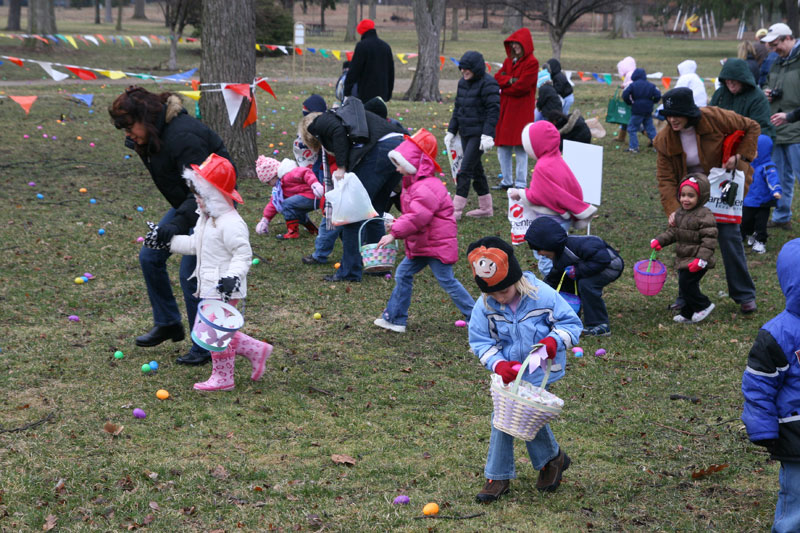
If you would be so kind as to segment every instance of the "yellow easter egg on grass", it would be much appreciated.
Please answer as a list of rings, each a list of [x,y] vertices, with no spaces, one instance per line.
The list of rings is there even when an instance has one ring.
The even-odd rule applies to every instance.
[[[77,277],[74,279],[74,283],[77,284],[83,284],[84,282],[82,278],[81,277]]]
[[[313,316],[314,319],[317,320],[321,319],[322,315],[318,312],[315,312]]]
[[[439,508],[438,504],[437,504],[433,502],[426,504],[423,508],[423,514],[427,516],[435,515],[439,513]]]

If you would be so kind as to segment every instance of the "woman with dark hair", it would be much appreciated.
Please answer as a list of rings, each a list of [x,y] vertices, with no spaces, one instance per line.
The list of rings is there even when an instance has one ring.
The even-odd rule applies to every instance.
[[[136,151],[150,174],[156,187],[170,205],[150,236],[157,248],[144,247],[140,250],[139,259],[152,309],[154,326],[151,330],[135,339],[136,346],[148,347],[155,346],[169,339],[177,343],[185,338],[181,315],[171,287],[166,264],[170,255],[169,242],[173,236],[189,234],[198,219],[196,200],[182,176],[183,170],[191,164],[200,165],[211,153],[231,159],[221,138],[203,123],[190,116],[183,107],[179,95],[167,92],[157,94],[140,87],[132,86],[115,99],[108,109],[112,123],[117,128],[125,131],[125,145]],[[196,265],[196,256],[182,256],[179,275],[190,327],[194,324],[199,299],[193,295],[197,288],[197,280],[193,275]],[[208,351],[193,343],[190,351],[177,359],[177,363],[194,365],[206,363],[211,359]]]
[[[657,152],[657,177],[662,205],[670,226],[674,226],[675,213],[680,206],[678,201],[679,185],[688,174],[698,172],[708,175],[711,169],[717,167],[742,170],[745,175],[744,196],[752,180],[753,170],[750,163],[756,156],[757,144],[760,128],[757,122],[731,111],[712,106],[697,108],[690,88],[683,87],[670,90],[663,97],[664,108],[662,112],[669,124],[655,137],[654,146]],[[748,270],[740,233],[739,224],[717,222],[718,244],[724,264],[729,296],[739,305],[744,314],[756,312],[755,287]],[[723,162],[723,144],[726,138],[738,130],[745,131],[735,153]],[[678,299],[669,307],[673,310],[679,310],[684,306],[680,293]]]

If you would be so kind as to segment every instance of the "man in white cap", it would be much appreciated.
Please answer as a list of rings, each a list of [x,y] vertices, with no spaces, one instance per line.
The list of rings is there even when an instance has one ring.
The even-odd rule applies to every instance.
[[[764,91],[770,103],[772,116],[770,121],[777,126],[775,143],[772,156],[777,168],[783,193],[781,198],[778,202],[768,226],[784,229],[791,229],[791,208],[795,176],[800,176],[800,123],[787,123],[786,113],[800,107],[800,85],[796,81],[800,75],[800,41],[794,38],[792,30],[785,23],[776,23],[769,27],[767,35],[760,39],[772,50],[776,52],[779,56],[770,69]]]

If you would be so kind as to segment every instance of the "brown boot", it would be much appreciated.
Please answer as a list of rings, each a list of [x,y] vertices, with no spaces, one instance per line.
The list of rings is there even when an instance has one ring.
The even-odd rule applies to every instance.
[[[618,136],[617,142],[621,143],[625,143],[626,141],[627,135],[627,131],[622,129],[620,129]]]
[[[562,477],[562,473],[570,466],[571,462],[570,457],[560,450],[557,456],[545,465],[544,469],[540,471],[536,485],[537,490],[544,492],[554,492],[560,484]]]
[[[494,480],[488,479],[482,490],[477,494],[476,499],[478,503],[491,503],[497,500],[501,496],[509,491],[510,480]]]

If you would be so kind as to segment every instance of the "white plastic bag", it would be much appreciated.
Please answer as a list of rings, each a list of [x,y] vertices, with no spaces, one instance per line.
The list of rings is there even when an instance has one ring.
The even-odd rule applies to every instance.
[[[537,215],[533,208],[532,204],[526,198],[524,189],[507,189],[509,206],[507,215],[511,228],[511,239],[512,245],[518,245],[525,242],[525,235],[530,225]],[[513,200],[510,196],[511,190],[518,190],[520,193],[520,200]]]
[[[460,134],[456,134],[448,148],[448,158],[450,165],[453,182],[456,183],[456,178],[462,164],[463,158],[463,149]]]
[[[711,169],[707,177],[710,184],[710,197],[705,206],[712,211],[718,223],[741,224],[744,191],[745,177],[744,172],[738,169],[733,172],[717,167]],[[732,206],[722,198],[724,190],[731,180],[735,182],[737,186]]]
[[[334,189],[326,192],[326,199],[331,205],[331,213],[330,217],[332,225],[339,226],[354,223],[378,216],[378,214],[372,205],[368,193],[358,178],[354,173],[346,173],[342,179],[334,182]]]

